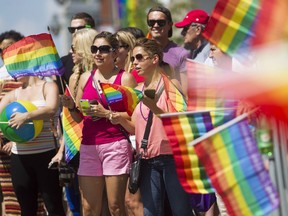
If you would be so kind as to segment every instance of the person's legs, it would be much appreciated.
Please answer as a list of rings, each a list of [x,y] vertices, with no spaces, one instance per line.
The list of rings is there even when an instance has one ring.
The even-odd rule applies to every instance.
[[[125,198],[126,215],[133,216],[143,216],[143,203],[141,202],[141,198],[140,189],[134,194],[130,193],[128,187],[128,182],[127,184]]]
[[[104,177],[102,176],[98,177],[86,176],[78,176],[79,182],[79,187],[81,196],[82,210],[82,215],[87,216],[99,216],[101,212],[102,206],[102,199],[105,182]]]
[[[55,150],[37,154],[34,155],[35,159],[35,163],[34,170],[36,174],[38,187],[39,191],[40,192],[42,197],[45,204],[46,209],[49,215],[58,216],[64,216],[65,214],[63,203],[62,189],[59,184],[59,174],[58,170],[54,169],[48,169],[48,165],[52,158],[55,154]]]
[[[38,192],[37,187],[37,182],[35,176],[33,172],[33,168],[30,166],[31,162],[30,158],[26,156],[28,155],[22,156],[21,156],[13,154],[11,156],[11,174],[14,190],[21,208],[21,215],[24,216],[35,216],[37,211],[37,196]]]
[[[174,161],[172,154],[171,156],[160,156],[163,163],[163,174],[164,182],[172,212],[174,216],[179,216],[186,215],[184,216],[194,215],[192,211],[192,207],[190,203],[190,199],[189,194],[185,192],[180,183],[176,172],[176,169]]]
[[[163,214],[164,197],[165,193],[162,177],[161,171],[160,171],[155,168],[155,164],[157,167],[157,162],[154,162],[154,159],[151,159],[147,160],[142,160],[141,169],[141,183],[140,185],[141,199],[143,203],[144,209],[144,215],[147,216],[155,216],[153,215],[162,216]]]
[[[126,186],[128,177],[127,173],[119,176],[107,176],[105,177],[107,196],[108,200],[108,204],[111,215],[125,215],[125,196]]]
[[[99,152],[102,163],[103,169],[103,174],[105,177],[107,196],[108,200],[108,204],[111,215],[125,215],[125,196],[126,188],[128,177],[129,169],[131,164],[132,156],[132,151],[130,143],[125,139],[110,143],[104,144],[99,146]]]
[[[68,205],[71,212],[72,212],[73,216],[80,216],[80,201],[80,196],[79,187],[78,178],[76,175],[73,181],[73,185],[65,187],[65,191]]]

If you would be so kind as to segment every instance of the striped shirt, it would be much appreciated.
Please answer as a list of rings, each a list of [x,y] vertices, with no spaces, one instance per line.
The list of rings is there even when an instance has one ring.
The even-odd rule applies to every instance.
[[[48,120],[43,120],[43,126],[42,130],[38,136],[34,139],[28,142],[22,143],[13,143],[12,150],[11,150],[13,154],[25,155],[30,154],[35,154],[44,152],[49,151],[53,149],[55,149],[54,139],[53,138],[53,134],[51,130],[51,122]],[[39,109],[40,109],[45,106],[46,102],[45,103],[44,97],[42,100],[32,101],[33,104]]]

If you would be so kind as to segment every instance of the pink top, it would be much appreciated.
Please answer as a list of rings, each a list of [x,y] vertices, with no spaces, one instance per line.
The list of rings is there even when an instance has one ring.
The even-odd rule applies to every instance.
[[[114,125],[109,122],[106,118],[102,118],[94,122],[90,116],[84,116],[82,142],[83,145],[98,145],[113,142],[120,140],[125,139],[125,137],[119,129],[119,125]],[[104,95],[102,94],[100,99],[96,89],[94,88],[93,83],[92,76],[90,76],[84,88],[83,92],[82,99],[86,99],[90,100],[97,99],[99,103],[101,103],[108,110],[107,103]],[[114,103],[110,105],[112,111],[117,111],[121,112],[126,110],[121,102],[119,103]],[[120,70],[113,84],[121,85],[121,80],[124,70]],[[95,71],[91,72],[94,76]],[[99,82],[96,79],[95,82]]]
[[[131,73],[134,77],[137,83],[140,83],[145,81],[145,78],[139,75],[137,71],[134,69],[131,71]]]
[[[148,149],[147,147],[148,158],[152,158],[161,155],[172,155],[172,150],[170,145],[160,118],[153,114],[153,119],[152,123],[149,137],[148,142]],[[141,145],[141,141],[144,135],[145,130],[148,116],[149,112],[149,108],[145,106],[141,101],[135,109],[133,114],[136,120],[135,124],[136,146],[138,151]],[[164,90],[161,95],[157,103],[158,108],[159,107],[168,113],[167,99],[167,95]],[[163,84],[163,80],[162,80],[160,85],[161,87]]]

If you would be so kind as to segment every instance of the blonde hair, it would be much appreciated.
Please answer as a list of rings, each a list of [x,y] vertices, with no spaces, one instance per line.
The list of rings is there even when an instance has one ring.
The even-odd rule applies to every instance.
[[[132,56],[132,52],[136,42],[136,38],[129,32],[123,31],[119,31],[116,33],[116,37],[119,42],[119,43],[123,44],[128,45],[128,48],[126,49],[129,49],[127,58],[126,58],[125,62],[125,66],[124,70],[127,72],[131,72],[132,62],[131,63],[130,57]]]
[[[80,63],[76,63],[74,67],[73,68],[73,73],[78,74],[74,90],[74,97],[76,94],[80,77],[85,71],[92,71],[95,67],[94,59],[93,59],[91,51],[91,46],[95,37],[98,33],[95,29],[88,28],[84,28],[77,31],[73,34],[73,39],[72,37],[73,44],[75,51],[82,59]]]

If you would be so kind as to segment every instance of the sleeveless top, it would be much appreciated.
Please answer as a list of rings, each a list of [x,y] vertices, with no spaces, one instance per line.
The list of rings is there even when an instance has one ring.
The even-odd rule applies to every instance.
[[[82,135],[82,140],[81,145],[97,145],[109,143],[121,140],[126,138],[119,128],[119,125],[113,125],[109,120],[105,118],[101,118],[95,121],[92,120],[91,116],[84,116]],[[91,74],[83,90],[82,99],[94,100],[95,99],[104,106],[105,109],[108,109],[108,104],[103,93],[100,98],[96,90],[93,85],[93,77],[96,71],[95,69]],[[110,105],[112,111],[124,112],[125,108],[123,102],[119,101]],[[115,80],[113,84],[121,85],[121,80],[122,76],[125,71],[121,69],[117,75]],[[95,83],[98,84],[97,82],[95,79]]]
[[[51,123],[49,119],[45,119],[44,121],[43,119],[43,127],[40,133],[37,137],[30,141],[23,143],[16,143],[14,141],[12,147],[11,152],[14,154],[25,155],[29,154],[33,154],[45,152],[55,149],[55,145],[53,137],[53,133],[51,131]],[[41,96],[43,97],[38,100],[32,101],[31,102],[39,109],[40,109],[46,105],[46,102],[44,98],[44,95]],[[18,100],[19,88],[15,90],[15,95],[16,101]]]
[[[162,123],[162,120],[153,113],[153,118],[150,132],[148,140],[147,155],[148,155],[147,159],[155,157],[161,155],[173,155],[171,147]],[[136,147],[137,151],[139,150],[141,145],[141,141],[144,135],[145,130],[150,109],[140,101],[136,107],[133,114],[135,120],[135,125]],[[164,90],[161,94],[157,102],[157,106],[163,110],[163,111],[167,112],[171,111],[167,103],[168,99],[167,94]],[[162,78],[159,86],[165,85]],[[159,91],[160,87],[156,90]]]

